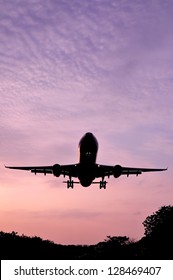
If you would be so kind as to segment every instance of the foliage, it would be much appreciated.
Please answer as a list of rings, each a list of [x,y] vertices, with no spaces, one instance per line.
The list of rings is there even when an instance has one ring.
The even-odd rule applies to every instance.
[[[167,239],[170,235],[172,238],[173,230],[173,206],[169,206],[164,206],[162,207],[157,211],[151,215],[147,217],[143,223],[145,230],[145,236],[154,236],[158,235],[167,237]]]
[[[129,237],[125,236],[107,236],[107,239],[104,240],[105,242],[112,243],[119,245],[127,245],[129,242]]]

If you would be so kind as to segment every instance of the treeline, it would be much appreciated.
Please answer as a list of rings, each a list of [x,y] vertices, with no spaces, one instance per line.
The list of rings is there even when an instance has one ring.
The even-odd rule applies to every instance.
[[[173,206],[162,206],[158,211],[147,217],[143,223],[145,231],[144,233],[144,237],[138,241],[131,240],[126,236],[108,236],[104,241],[94,245],[67,245],[55,244],[54,242],[47,240],[43,240],[39,237],[29,237],[24,235],[20,236],[16,232],[6,233],[2,231],[0,233],[0,255],[1,259],[55,259],[108,259],[169,259],[173,260]]]

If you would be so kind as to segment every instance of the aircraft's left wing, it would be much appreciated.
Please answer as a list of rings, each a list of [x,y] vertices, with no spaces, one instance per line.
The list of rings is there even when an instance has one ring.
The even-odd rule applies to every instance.
[[[144,172],[153,172],[164,171],[168,169],[166,168],[162,169],[146,168],[136,168],[126,167],[122,167],[122,175],[128,175],[126,176],[133,174],[138,175],[143,173]]]
[[[96,176],[97,178],[102,177],[108,176],[108,177],[112,175],[116,178],[117,178],[122,175],[128,175],[126,176],[132,175],[134,174],[138,176],[138,175],[144,173],[142,172],[147,172],[164,171],[168,169],[166,168],[162,169],[148,168],[138,168],[128,167],[124,167],[120,165],[111,166],[103,165],[98,165],[97,168]]]
[[[55,164],[51,166],[19,166],[21,167],[15,166],[5,166],[6,168],[19,170],[32,171],[30,172],[35,174],[39,173],[43,173],[44,175],[48,174],[52,174],[57,177],[58,177],[61,175],[72,177],[77,177],[77,168],[78,164],[64,165]]]

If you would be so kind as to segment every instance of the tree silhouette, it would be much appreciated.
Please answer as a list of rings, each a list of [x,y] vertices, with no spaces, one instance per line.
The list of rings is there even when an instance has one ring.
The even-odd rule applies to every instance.
[[[173,206],[169,206],[171,205],[167,206],[164,206],[162,207],[157,211],[153,214],[147,217],[143,223],[145,230],[145,236],[155,237],[159,235],[160,236],[167,237],[172,237],[173,233]]]
[[[146,257],[147,257],[151,259],[173,259],[173,206],[168,205],[170,206],[164,206],[154,213],[146,218],[143,224],[145,228],[145,237],[146,235],[145,241],[147,250]]]
[[[130,242],[129,237],[125,236],[107,236],[107,237],[103,242],[99,242],[95,247],[97,254],[96,252],[96,257],[99,259],[123,259],[127,257],[127,248],[131,241]]]

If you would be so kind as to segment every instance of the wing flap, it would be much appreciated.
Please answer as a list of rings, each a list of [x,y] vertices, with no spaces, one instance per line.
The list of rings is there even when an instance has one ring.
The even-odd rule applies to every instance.
[[[31,169],[31,173],[37,174],[38,173],[44,173],[44,175],[48,174],[52,174],[54,172],[50,169],[51,170],[47,169]]]

